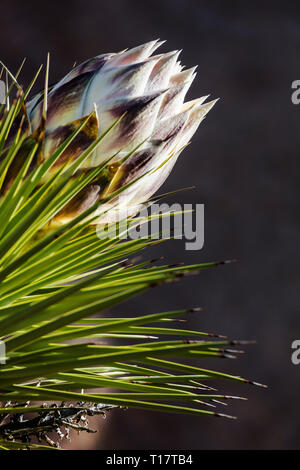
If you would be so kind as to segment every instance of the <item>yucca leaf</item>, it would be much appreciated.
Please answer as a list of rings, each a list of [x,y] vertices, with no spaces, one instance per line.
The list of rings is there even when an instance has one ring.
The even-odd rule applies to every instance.
[[[173,329],[173,323],[201,309],[190,309],[150,314],[101,317],[115,306],[160,285],[227,262],[198,263],[189,266],[161,265],[142,260],[138,263],[131,259],[133,255],[173,236],[159,232],[135,240],[125,236],[142,224],[170,216],[171,212],[146,216],[131,215],[117,227],[109,218],[126,196],[150,181],[169,164],[174,154],[174,149],[162,158],[158,166],[146,165],[142,172],[143,161],[139,159],[147,149],[156,152],[163,143],[144,137],[127,148],[107,152],[104,142],[120,132],[120,123],[128,128],[129,117],[135,122],[130,110],[118,113],[104,132],[98,132],[103,123],[95,110],[58,128],[58,136],[64,135],[52,152],[48,153],[51,115],[51,102],[57,86],[48,87],[49,60],[48,56],[44,90],[33,99],[27,111],[26,102],[39,71],[24,92],[12,76],[8,94],[16,87],[17,93],[10,106],[0,108],[0,297],[0,339],[6,347],[6,364],[0,364],[0,449],[42,449],[46,447],[29,442],[32,436],[44,439],[51,446],[55,445],[45,433],[63,427],[84,430],[74,417],[100,413],[116,406],[177,413],[231,417],[206,408],[230,400],[243,398],[220,393],[205,383],[216,379],[261,385],[240,377],[199,367],[203,358],[232,358],[240,342],[227,340],[225,336],[179,327]],[[74,201],[87,193],[90,185],[97,185],[97,200],[74,210]],[[159,198],[146,191],[144,201],[146,207]],[[89,136],[84,146],[80,148],[80,139],[86,131]],[[39,109],[41,113],[40,124],[33,121]],[[105,148],[104,156],[99,161],[99,150]],[[36,421],[22,418],[34,414]],[[50,403],[31,405],[27,401]],[[23,425],[15,426],[21,416]],[[172,135],[162,142],[167,145]],[[78,142],[80,153],[75,149]]]

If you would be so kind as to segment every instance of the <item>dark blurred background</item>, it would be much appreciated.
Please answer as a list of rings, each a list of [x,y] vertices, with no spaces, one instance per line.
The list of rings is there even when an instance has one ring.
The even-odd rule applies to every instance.
[[[291,103],[291,82],[300,78],[300,10],[295,2],[252,2],[181,0],[121,1],[80,0],[52,2],[4,0],[0,6],[0,58],[15,72],[23,56],[28,57],[21,80],[27,83],[48,52],[52,52],[51,81],[55,81],[68,71],[74,63],[104,52],[118,51],[159,37],[168,41],[161,47],[163,51],[183,48],[182,61],[188,67],[199,64],[198,75],[189,93],[190,99],[207,94],[221,99],[202,125],[188,148],[183,154],[161,192],[196,184],[197,190],[176,195],[170,201],[205,204],[205,247],[200,251],[185,251],[182,241],[169,242],[148,253],[149,258],[163,254],[168,262],[192,263],[237,257],[238,263],[204,271],[199,277],[193,277],[176,284],[161,287],[118,308],[118,315],[148,313],[200,305],[206,309],[187,326],[222,333],[234,338],[256,339],[258,344],[247,347],[247,354],[235,361],[203,362],[203,366],[240,374],[268,384],[268,390],[223,382],[222,391],[249,396],[249,402],[235,403],[226,409],[240,418],[232,421],[135,411],[113,411],[105,421],[100,418],[95,423],[101,431],[95,436],[88,435],[73,439],[71,447],[101,449],[300,449],[299,397],[300,393],[300,368],[291,364],[291,342],[300,337],[299,250],[299,181],[300,107]]]

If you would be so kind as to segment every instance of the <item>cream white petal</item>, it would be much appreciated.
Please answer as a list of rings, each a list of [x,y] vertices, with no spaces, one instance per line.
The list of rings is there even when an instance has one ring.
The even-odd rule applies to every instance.
[[[153,52],[158,42],[159,41],[155,40],[133,48],[125,51],[120,54],[118,54],[110,60],[109,66],[116,66],[127,65],[133,63],[142,61],[149,57]]]
[[[173,74],[170,79],[170,86],[174,86],[179,85],[187,81],[192,80],[194,79],[196,75],[195,71],[197,67],[198,66],[196,66],[189,69]]]
[[[151,54],[153,54],[160,46],[166,42],[166,40],[162,40],[156,39],[158,40],[154,40],[153,43],[154,43],[151,49],[150,55]]]
[[[117,67],[111,67],[107,68],[100,73],[94,75],[90,82],[90,84],[84,100],[84,107],[83,112],[86,114],[92,111],[95,103],[99,104],[100,109],[107,106],[104,104],[120,98],[127,99],[139,96],[143,94],[145,88],[151,72],[156,62],[151,60]]]
[[[205,101],[210,95],[205,95],[196,99],[185,102],[182,106],[181,110],[184,111],[185,111],[192,108],[196,106],[198,106],[204,103]]]
[[[168,53],[161,56],[154,67],[150,75],[148,83],[147,82],[146,92],[151,92],[167,88],[176,62],[180,51],[174,51],[169,53]]]
[[[177,61],[174,67],[173,73],[176,74],[182,71],[183,67],[184,66],[182,66],[180,61]]]
[[[159,119],[166,118],[178,113],[181,109],[186,94],[192,82],[191,80],[185,83],[169,88],[163,100],[159,113]]]
[[[188,143],[196,131],[198,127],[201,122],[216,103],[219,99],[201,105],[197,105],[192,108],[187,122],[185,126],[182,131],[181,145],[184,146]]]

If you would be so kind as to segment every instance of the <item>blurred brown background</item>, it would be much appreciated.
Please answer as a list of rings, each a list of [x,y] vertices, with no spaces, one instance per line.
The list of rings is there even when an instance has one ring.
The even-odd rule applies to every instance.
[[[240,420],[232,421],[135,411],[113,411],[105,422],[98,418],[100,433],[73,440],[72,447],[102,449],[277,449],[300,448],[299,398],[300,390],[300,367],[290,364],[291,342],[300,337],[299,286],[299,181],[300,107],[291,103],[291,81],[300,78],[300,11],[295,2],[251,2],[182,0],[120,1],[79,0],[50,2],[5,0],[0,3],[0,57],[14,72],[25,55],[28,59],[23,75],[23,82],[27,83],[49,50],[52,56],[51,81],[59,79],[75,63],[102,52],[117,51],[159,37],[168,41],[161,50],[184,49],[181,58],[187,67],[199,64],[198,75],[189,94],[190,99],[209,93],[221,99],[200,128],[191,145],[183,154],[162,191],[193,185],[198,186],[195,191],[177,195],[172,201],[205,204],[205,247],[199,252],[184,251],[184,243],[176,241],[162,245],[148,254],[149,258],[163,254],[169,262],[185,261],[189,263],[232,258],[237,258],[239,263],[210,270],[180,283],[159,288],[118,308],[118,314],[141,314],[199,305],[206,308],[189,326],[226,334],[232,338],[256,339],[258,344],[247,348],[247,354],[235,361],[202,362],[205,367],[229,371],[269,384],[268,391],[244,385],[223,384],[222,390],[249,396],[249,402],[235,403],[225,410],[238,415]]]

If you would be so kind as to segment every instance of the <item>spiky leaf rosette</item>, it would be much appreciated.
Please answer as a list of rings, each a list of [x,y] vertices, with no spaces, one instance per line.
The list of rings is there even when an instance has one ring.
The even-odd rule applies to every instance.
[[[6,348],[6,363],[0,366],[0,399],[3,403],[0,413],[0,445],[2,449],[37,447],[30,439],[37,437],[53,444],[47,433],[55,431],[61,436],[63,428],[88,429],[81,421],[84,417],[112,407],[128,407],[198,415],[227,416],[211,408],[220,400],[239,398],[221,394],[205,383],[213,378],[240,382],[250,382],[243,378],[201,368],[199,359],[233,357],[232,350],[238,343],[213,334],[169,327],[177,318],[197,311],[193,309],[152,314],[142,314],[132,317],[103,317],[103,313],[122,302],[165,282],[220,264],[208,263],[189,266],[155,266],[150,263],[132,264],[127,260],[133,255],[159,241],[147,237],[121,240],[118,233],[110,236],[110,225],[96,229],[95,221],[108,221],[113,208],[118,207],[122,196],[137,194],[137,203],[148,198],[149,173],[157,163],[156,157],[142,172],[135,168],[137,157],[135,147],[140,144],[141,134],[129,142],[124,141],[130,134],[130,111],[122,107],[121,115],[109,120],[110,111],[103,111],[105,119],[101,122],[101,105],[97,113],[88,108],[86,116],[77,115],[70,124],[69,96],[58,92],[80,77],[90,74],[89,94],[99,78],[102,90],[104,80],[121,83],[104,99],[116,99],[114,92],[132,89],[131,68],[124,73],[127,64],[144,62],[133,69],[147,68],[148,86],[154,90],[177,80],[181,83],[184,72],[168,74],[169,83],[161,83],[165,77],[165,67],[176,66],[177,55],[166,55],[147,61],[150,45],[129,52],[96,58],[76,68],[47,94],[47,73],[44,97],[37,96],[27,109],[26,102],[34,80],[24,92],[12,77],[12,84],[17,86],[16,96],[11,105],[1,108],[0,137],[1,162],[0,167],[0,337]],[[164,147],[166,143],[161,135],[159,143],[149,140],[141,152]],[[158,161],[161,169],[176,154],[174,146]],[[133,226],[142,222],[131,215],[128,222]],[[144,196],[139,195],[143,178],[146,183]],[[152,177],[150,187],[156,191],[157,184]],[[92,100],[85,89],[85,98],[92,106]],[[102,77],[98,77],[99,61],[102,65]],[[110,61],[112,65],[105,74],[105,64]],[[193,359],[195,364],[186,364],[184,359]],[[48,405],[29,405],[41,401]],[[74,100],[80,99],[75,88]],[[28,413],[33,413],[34,417],[23,418]],[[106,138],[111,143],[108,147],[104,145]],[[172,133],[166,137],[168,142],[172,140]],[[117,178],[115,168],[122,171]],[[118,137],[122,128],[123,140]],[[169,95],[165,107],[172,100]],[[134,122],[134,133],[139,122]],[[108,342],[114,338],[114,346]]]

